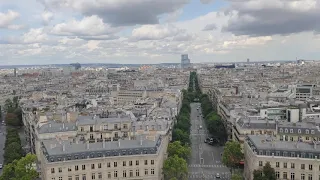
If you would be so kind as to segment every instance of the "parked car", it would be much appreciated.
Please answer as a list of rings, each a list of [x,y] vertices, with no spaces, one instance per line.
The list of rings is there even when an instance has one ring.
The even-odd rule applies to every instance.
[[[3,167],[2,163],[1,165],[0,163],[0,169],[4,168]]]
[[[218,172],[216,175],[216,178],[220,179],[220,174]]]

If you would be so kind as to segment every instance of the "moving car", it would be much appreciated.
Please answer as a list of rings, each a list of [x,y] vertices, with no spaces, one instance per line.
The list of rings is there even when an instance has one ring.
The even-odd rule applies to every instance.
[[[218,172],[216,175],[217,176],[215,177],[220,179],[220,174]]]
[[[202,129],[202,126],[200,124],[199,129]]]

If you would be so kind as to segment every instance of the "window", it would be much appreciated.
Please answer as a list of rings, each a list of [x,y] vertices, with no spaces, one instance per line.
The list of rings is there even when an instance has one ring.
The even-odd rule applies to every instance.
[[[114,124],[114,129],[118,129],[118,124]]]
[[[145,160],[144,163],[144,165],[148,165],[148,160]]]
[[[291,173],[291,177],[290,175],[291,180],[295,180],[295,173]]]
[[[298,134],[301,134],[301,129],[298,129]]]
[[[103,128],[103,130],[108,130],[108,125],[104,125]]]
[[[292,137],[290,137],[290,141],[293,141],[295,139]]]
[[[293,163],[291,163],[291,168],[294,169],[295,168],[295,164]]]
[[[288,133],[288,129],[285,129],[285,133]]]
[[[287,168],[287,163],[283,163],[283,168]]]
[[[76,174],[75,179],[75,180],[79,180],[80,179],[78,174],[77,176]]]
[[[71,172],[72,171],[71,167],[68,167],[68,172]]]
[[[126,161],[123,161],[123,166],[126,166]]]
[[[304,131],[307,133],[305,134],[309,134],[309,130]]]
[[[315,134],[315,131],[313,130],[311,130],[311,134]]]
[[[283,172],[283,179],[287,179],[287,172]]]
[[[98,173],[98,179],[102,179],[102,173]]]
[[[290,129],[290,133],[293,133],[293,129]]]
[[[117,177],[118,176],[117,171],[114,171],[114,177]]]
[[[309,164],[309,170],[312,170],[313,168],[312,164]]]
[[[254,135],[254,131],[251,131],[251,135]]]
[[[133,170],[130,170],[129,172],[129,176],[132,177],[133,177]]]
[[[129,161],[129,166],[132,166],[132,161]]]
[[[63,172],[62,171],[62,168],[60,166],[58,169],[59,173]]]
[[[86,180],[86,174],[83,174],[82,176],[82,180]]]
[[[139,169],[136,169],[136,176],[139,176]]]
[[[51,180],[55,180],[55,177],[54,177],[52,178],[51,179]]]
[[[111,167],[111,165],[109,161],[107,164],[107,167]]]
[[[85,170],[85,165],[82,165],[82,170]]]
[[[111,172],[108,172],[108,178],[111,179]]]
[[[84,127],[81,127],[80,130],[82,133],[84,131]]]
[[[59,177],[59,180],[62,180],[62,177]]]
[[[90,126],[90,132],[93,132],[93,126]]]
[[[283,131],[282,127],[281,129],[280,127],[280,133],[284,132]]]
[[[154,175],[155,173],[154,169],[151,169],[151,175]]]
[[[55,169],[53,168],[51,168],[51,172],[52,174],[55,173]]]
[[[101,163],[98,163],[98,168],[101,168]]]
[[[308,174],[308,180],[312,180],[312,174]]]
[[[68,180],[72,180],[72,176],[68,176]]]
[[[309,138],[310,137],[306,136],[306,140],[309,140]]]
[[[139,165],[139,160],[136,160],[136,165]]]
[[[92,180],[96,179],[95,178],[95,173],[92,173]]]
[[[276,162],[276,167],[280,167],[280,163],[278,162]]]
[[[91,169],[95,169],[95,164],[91,164]]]
[[[117,162],[114,162],[114,167],[117,167]]]
[[[154,160],[151,160],[151,165],[154,165]]]
[[[305,174],[301,174],[301,180],[305,180]]]
[[[123,128],[126,129],[128,128],[128,125],[127,124],[123,124]]]
[[[90,134],[90,139],[94,139],[93,134]]]
[[[276,174],[276,178],[279,179],[280,178],[280,174],[277,170],[275,173]]]
[[[123,177],[127,177],[126,170],[123,170]]]
[[[305,164],[301,164],[301,169],[304,170],[305,168]]]
[[[145,169],[145,175],[148,175],[148,169]]]

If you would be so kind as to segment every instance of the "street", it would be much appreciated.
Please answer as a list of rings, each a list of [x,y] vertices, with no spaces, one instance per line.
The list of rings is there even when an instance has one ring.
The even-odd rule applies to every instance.
[[[227,167],[222,164],[222,159],[221,154],[223,151],[223,147],[213,146],[205,143],[204,140],[209,136],[207,132],[206,126],[203,118],[199,115],[201,111],[201,106],[198,111],[197,108],[202,105],[199,103],[191,103],[191,130],[190,134],[191,142],[191,147],[192,151],[190,160],[189,161],[189,179],[201,179],[205,180],[210,179],[222,179],[227,180],[231,179],[230,171]],[[220,178],[217,177],[217,172],[220,176]],[[199,127],[202,126],[202,129]]]

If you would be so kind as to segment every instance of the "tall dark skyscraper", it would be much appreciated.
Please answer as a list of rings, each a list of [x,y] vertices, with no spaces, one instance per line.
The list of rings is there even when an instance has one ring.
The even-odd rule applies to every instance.
[[[188,58],[188,54],[182,54],[181,57],[181,68],[186,68],[190,67],[190,59]]]

